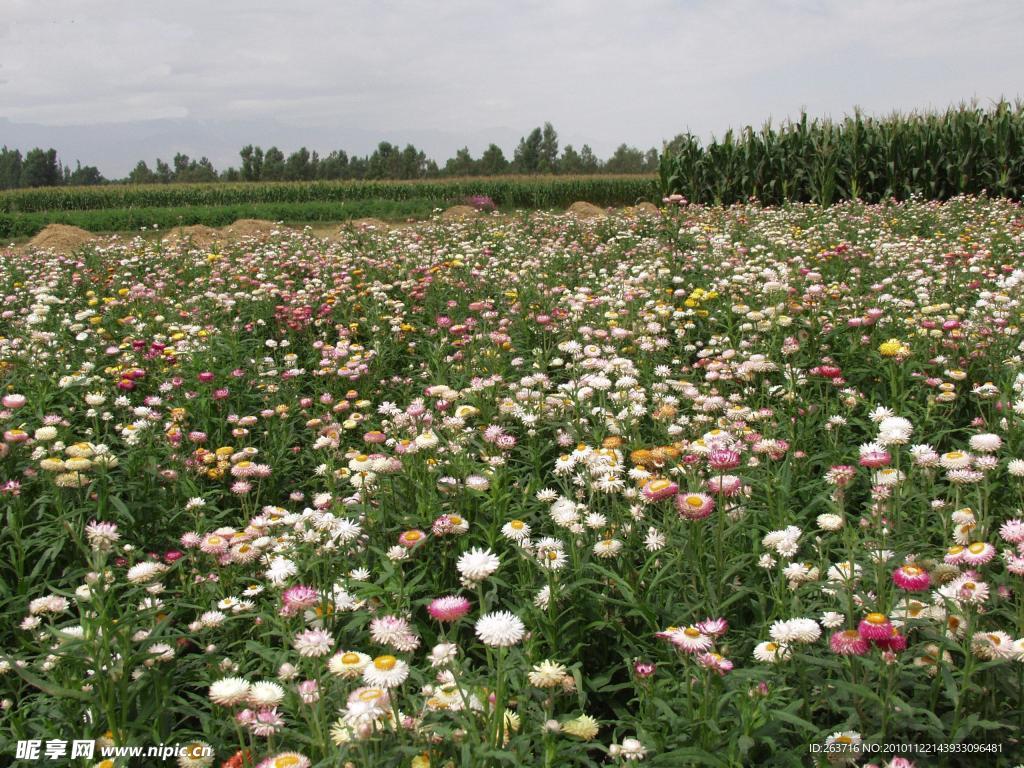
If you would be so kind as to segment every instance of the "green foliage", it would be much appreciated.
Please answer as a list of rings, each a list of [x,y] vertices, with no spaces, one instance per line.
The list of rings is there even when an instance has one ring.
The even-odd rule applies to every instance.
[[[62,171],[57,159],[56,151],[52,149],[46,150],[36,148],[29,151],[26,155],[21,168],[20,187],[48,187],[60,184],[62,179]]]
[[[662,189],[667,194],[678,193],[695,202],[728,204],[752,198],[774,205],[787,201],[831,203],[842,198],[876,202],[890,198],[906,199],[915,194],[941,200],[963,194],[987,194],[1018,198],[1024,193],[1024,104],[1001,101],[989,110],[967,105],[941,113],[896,114],[882,119],[866,117],[859,111],[839,122],[816,119],[809,121],[807,115],[774,129],[769,123],[756,133],[750,126],[704,145],[691,134],[682,134],[666,145],[659,164]]]
[[[52,223],[72,225],[94,232],[130,231],[154,226],[163,229],[186,225],[225,226],[245,217],[296,223],[347,220],[370,217],[385,219],[425,218],[442,203],[425,198],[399,201],[365,200],[326,202],[237,204],[222,206],[189,206],[154,208],[127,207],[110,209],[0,214],[0,238],[30,237]]]
[[[428,200],[438,204],[458,202],[472,195],[488,195],[498,206],[513,208],[543,208],[564,207],[580,199],[599,205],[620,205],[658,198],[657,179],[652,176],[629,176],[522,178],[508,176],[499,178],[459,179],[420,182],[380,181],[306,182],[285,184],[229,183],[161,186],[108,185],[85,188],[61,188],[11,191],[0,194],[0,214],[111,209],[249,205],[263,204],[334,203],[375,200],[380,201]],[[263,177],[272,158],[273,148],[263,158]]]

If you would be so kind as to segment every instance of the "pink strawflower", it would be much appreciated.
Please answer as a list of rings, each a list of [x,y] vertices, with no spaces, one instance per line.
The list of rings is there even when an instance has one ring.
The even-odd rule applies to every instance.
[[[986,542],[974,542],[966,547],[962,555],[962,562],[971,566],[978,566],[983,565],[992,560],[996,553],[996,549],[993,545]]]
[[[678,493],[678,486],[671,481],[663,478],[654,478],[645,484],[642,490],[643,495],[650,501],[659,501],[674,496]]]
[[[470,609],[471,605],[469,600],[460,596],[452,595],[437,598],[431,601],[427,609],[431,617],[441,622],[446,623],[455,622],[466,614]]]
[[[1018,544],[1024,541],[1024,520],[1018,518],[1014,518],[1003,523],[1000,529],[1000,535],[1007,543]]]
[[[927,589],[930,585],[931,579],[929,573],[917,565],[911,563],[905,564],[895,569],[892,574],[892,581],[900,588],[909,591],[922,591]]]
[[[856,630],[848,630],[850,629],[837,632],[831,635],[829,642],[832,652],[841,655],[861,656],[867,653],[870,647],[869,642]]]
[[[280,612],[281,616],[293,616],[306,609],[317,605],[320,601],[320,595],[313,587],[305,585],[296,585],[285,589],[282,595],[282,608]]]
[[[884,614],[876,612],[871,612],[858,624],[858,630],[862,638],[873,641],[887,640],[892,637],[893,628],[887,616]]]
[[[411,550],[423,543],[426,539],[426,535],[422,530],[416,529],[404,531],[399,537],[398,542],[401,546]]]
[[[740,463],[740,453],[731,449],[714,449],[708,455],[708,464],[711,469],[718,471],[724,471],[736,468]]]
[[[713,476],[707,480],[706,485],[709,492],[716,495],[728,496],[733,496],[739,492],[742,488],[742,481],[739,477],[732,475]]]
[[[719,654],[712,652],[699,654],[697,657],[698,662],[703,666],[717,672],[721,675],[724,675],[733,669],[733,663]]]
[[[716,638],[725,634],[728,629],[728,622],[725,618],[720,617],[716,618],[707,618],[696,624],[696,628],[706,635]]]
[[[687,493],[676,496],[675,501],[677,510],[680,516],[690,520],[700,520],[708,517],[712,512],[714,508],[714,499],[706,493]]]

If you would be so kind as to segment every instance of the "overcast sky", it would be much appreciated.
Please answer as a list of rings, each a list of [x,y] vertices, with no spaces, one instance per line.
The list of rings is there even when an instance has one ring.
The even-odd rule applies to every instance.
[[[1001,96],[1024,96],[1024,2],[1018,0],[617,0],[437,0],[430,2],[355,0],[4,0],[0,28],[0,145],[57,147],[63,162],[95,164],[108,176],[125,175],[138,159],[170,158],[178,151],[207,156],[219,167],[238,163],[237,149],[245,143],[367,153],[380,140],[415,143],[441,162],[465,144],[477,155],[492,139],[510,154],[518,137],[545,121],[553,122],[563,144],[588,144],[604,158],[621,142],[647,148],[688,129],[704,136],[737,126],[809,112],[840,117],[858,105],[870,113],[937,107],[976,97],[983,105]]]

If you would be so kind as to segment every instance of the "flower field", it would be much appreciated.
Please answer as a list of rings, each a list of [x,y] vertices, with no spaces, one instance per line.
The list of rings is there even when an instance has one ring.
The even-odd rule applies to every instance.
[[[1019,730],[1024,723],[1024,212],[1017,203],[959,196],[945,202],[705,207],[674,200],[661,212],[584,221],[541,213],[348,232],[332,243],[296,231],[239,240],[212,252],[127,239],[67,256],[28,249],[0,254],[0,574],[0,755],[27,739],[96,739],[95,766],[105,745],[191,744],[179,766],[598,766],[1013,765],[1024,759]]]

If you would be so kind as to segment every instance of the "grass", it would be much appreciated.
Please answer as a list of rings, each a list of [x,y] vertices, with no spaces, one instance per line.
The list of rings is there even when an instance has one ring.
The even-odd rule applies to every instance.
[[[401,220],[409,218],[426,218],[438,207],[445,206],[443,201],[424,199],[398,201],[364,200],[335,203],[324,202],[253,204],[221,206],[183,206],[160,208],[123,208],[99,210],[34,212],[0,214],[0,236],[8,240],[32,237],[50,223],[76,226],[91,232],[121,232],[153,227],[164,229],[188,225],[225,226],[244,218],[263,219],[295,224],[345,221],[362,218],[377,218],[385,220]]]

